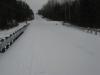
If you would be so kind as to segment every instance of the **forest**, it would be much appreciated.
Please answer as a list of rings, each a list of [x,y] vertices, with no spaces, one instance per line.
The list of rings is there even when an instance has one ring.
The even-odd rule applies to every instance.
[[[100,0],[74,0],[76,1],[68,2],[68,1],[63,3],[63,4],[56,3],[52,4],[54,3],[50,3],[50,1],[45,5],[38,11],[38,14],[42,15],[44,17],[48,18],[52,20],[61,21],[72,23],[73,25],[77,25],[78,26],[88,28],[86,27],[93,28],[100,28],[100,27],[99,23],[100,25],[99,19],[100,21]]]
[[[18,25],[18,23],[30,20],[34,19],[34,14],[32,10],[27,3],[24,2],[20,0],[21,1],[13,0],[0,0],[0,28],[1,30],[6,29],[8,29],[14,27]]]

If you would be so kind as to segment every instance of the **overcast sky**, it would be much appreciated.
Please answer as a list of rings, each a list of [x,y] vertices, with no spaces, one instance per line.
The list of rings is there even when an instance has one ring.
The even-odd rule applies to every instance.
[[[48,0],[24,0],[22,1],[26,1],[33,10],[37,10],[41,8]]]
[[[41,8],[48,0],[24,0],[22,1],[26,1],[33,10],[37,10]],[[57,1],[63,3],[65,1],[69,1],[69,0],[55,0],[53,1]],[[71,0],[70,1],[74,1],[75,0]],[[51,1],[52,1],[52,0],[51,0]]]

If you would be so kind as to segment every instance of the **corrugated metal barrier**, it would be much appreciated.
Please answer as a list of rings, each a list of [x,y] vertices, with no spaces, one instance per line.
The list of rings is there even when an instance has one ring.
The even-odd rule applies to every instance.
[[[0,53],[4,53],[16,40],[20,37],[29,25],[30,24],[28,24],[24,26],[18,30],[8,36],[4,38],[1,38],[0,41]]]

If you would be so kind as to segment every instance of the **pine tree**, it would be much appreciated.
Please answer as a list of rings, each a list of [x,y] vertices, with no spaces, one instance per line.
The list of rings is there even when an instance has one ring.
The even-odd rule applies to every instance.
[[[15,16],[14,10],[15,8],[16,0],[0,0],[0,11],[1,9],[0,14],[0,28],[2,28],[3,29],[8,27],[8,25],[7,25],[9,21],[11,21]]]

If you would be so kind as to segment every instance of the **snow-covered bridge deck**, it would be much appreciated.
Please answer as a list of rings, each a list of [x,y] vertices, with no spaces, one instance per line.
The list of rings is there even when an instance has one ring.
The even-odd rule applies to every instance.
[[[48,21],[45,20],[40,18],[37,18],[37,19],[33,21],[26,31],[14,44],[6,53],[2,54],[0,54],[0,75],[100,75],[100,37],[89,34],[86,33],[76,29],[68,27],[68,28],[63,26],[59,23],[58,22]],[[57,23],[57,25],[55,24]]]

